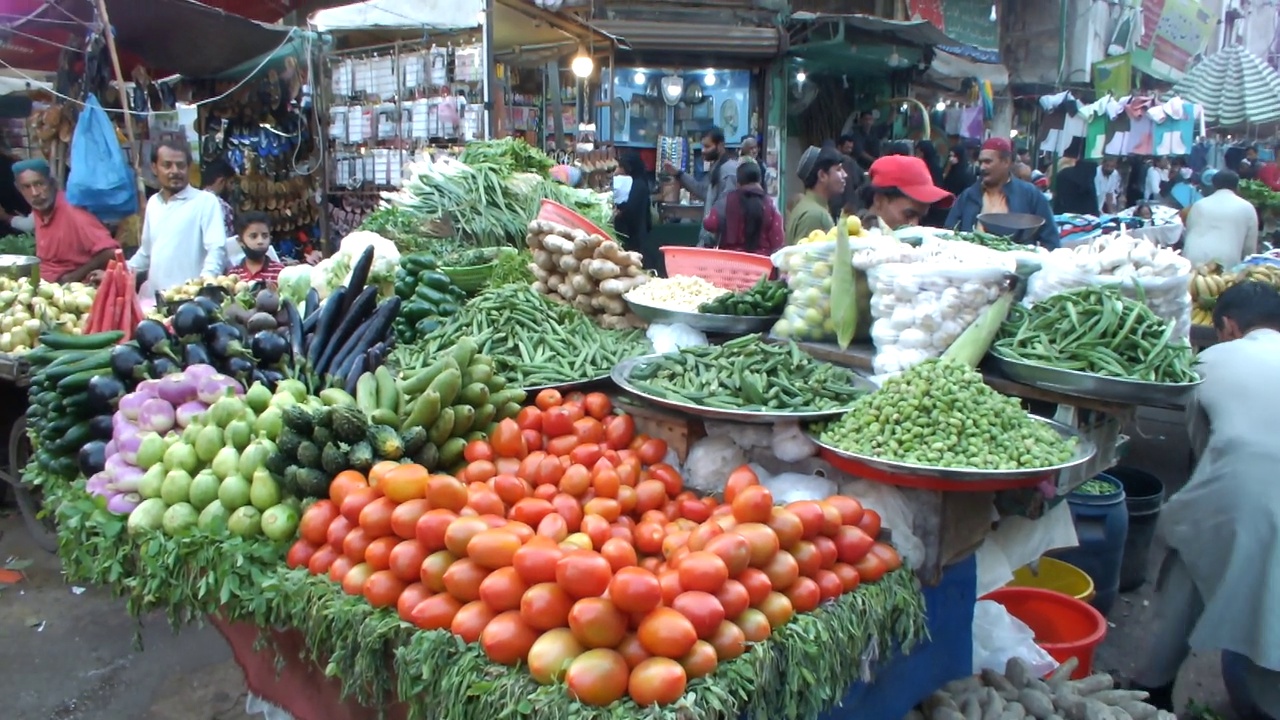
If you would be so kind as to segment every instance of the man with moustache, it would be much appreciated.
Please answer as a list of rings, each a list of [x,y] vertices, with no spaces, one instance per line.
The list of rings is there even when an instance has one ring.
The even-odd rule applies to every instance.
[[[1049,203],[1042,192],[1033,185],[1013,176],[1014,154],[1010,141],[1003,138],[990,138],[983,144],[979,157],[979,181],[961,193],[953,205],[945,223],[946,228],[967,232],[979,229],[978,215],[986,213],[1023,213],[1041,216],[1046,221],[1040,226],[1034,242],[1049,249],[1057,248],[1060,243],[1058,231]]]
[[[710,164],[702,180],[697,180],[669,163],[664,163],[663,171],[675,177],[684,189],[688,190],[690,194],[703,200],[704,206],[704,225],[699,234],[699,247],[715,247],[716,236],[705,228],[705,220],[721,199],[736,187],[736,176],[738,161],[730,156],[726,151],[724,133],[719,127],[712,127],[704,133],[701,141],[702,147],[702,160]]]
[[[190,148],[183,142],[166,139],[155,146],[151,154],[152,168],[161,189],[147,201],[139,250],[129,261],[130,267],[148,282],[153,291],[163,291],[199,277],[212,277],[222,274],[226,267],[226,231],[221,203],[216,195],[190,186],[189,173],[192,157]]]

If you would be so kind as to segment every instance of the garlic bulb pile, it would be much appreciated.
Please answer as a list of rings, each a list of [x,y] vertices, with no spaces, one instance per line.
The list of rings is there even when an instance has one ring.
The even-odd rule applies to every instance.
[[[1081,273],[1093,276],[1107,276],[1119,278],[1136,277],[1176,277],[1190,272],[1191,264],[1176,251],[1158,246],[1148,239],[1136,237],[1123,231],[1117,233],[1102,235],[1089,242],[1070,248],[1060,248],[1051,252],[1048,257],[1049,262],[1073,267]]]

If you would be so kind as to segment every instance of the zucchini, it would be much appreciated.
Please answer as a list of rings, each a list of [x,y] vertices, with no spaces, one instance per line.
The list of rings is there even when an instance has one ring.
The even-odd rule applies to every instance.
[[[108,331],[86,335],[74,335],[52,332],[44,332],[39,335],[40,345],[57,350],[98,350],[108,348],[120,342],[124,336],[123,331]]]
[[[50,383],[58,384],[67,377],[95,370],[95,374],[110,373],[111,350],[99,350],[90,354],[79,361],[56,367],[52,365],[45,370],[44,377]]]
[[[84,370],[68,376],[59,381],[57,387],[58,393],[69,399],[73,395],[80,393],[87,388],[89,381],[93,378],[103,374],[103,368],[95,368]],[[68,405],[68,400],[63,402]]]
[[[50,445],[49,451],[57,456],[76,450],[94,438],[89,423],[85,422],[74,426],[61,438]]]

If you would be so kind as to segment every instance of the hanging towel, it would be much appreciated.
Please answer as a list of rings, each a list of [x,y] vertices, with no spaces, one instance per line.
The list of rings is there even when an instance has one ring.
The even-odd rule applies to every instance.
[[[972,106],[964,108],[962,115],[962,120],[961,135],[966,138],[973,139],[982,139],[985,135],[985,129],[984,112],[981,106]]]

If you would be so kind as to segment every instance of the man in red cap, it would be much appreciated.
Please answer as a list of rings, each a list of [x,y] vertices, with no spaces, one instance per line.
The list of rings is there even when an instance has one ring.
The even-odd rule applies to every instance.
[[[885,156],[876,160],[869,168],[869,183],[864,189],[864,200],[871,214],[878,219],[884,230],[891,231],[900,227],[918,225],[934,204],[948,206],[955,199],[951,193],[934,185],[931,173],[923,160],[914,156]]]
[[[952,207],[946,221],[947,228],[968,232],[979,228],[978,216],[985,213],[1025,213],[1042,217],[1045,221],[1038,230],[1035,243],[1051,249],[1059,247],[1059,234],[1049,203],[1042,192],[1030,183],[1012,176],[1014,153],[1010,141],[1004,138],[990,138],[982,146],[979,156],[979,181],[961,193]]]

